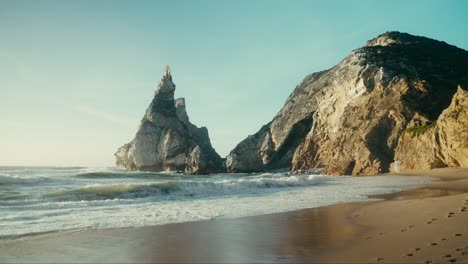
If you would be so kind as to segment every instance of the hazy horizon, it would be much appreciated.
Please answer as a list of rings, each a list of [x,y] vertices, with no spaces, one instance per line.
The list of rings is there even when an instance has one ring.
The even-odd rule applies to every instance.
[[[331,68],[353,50],[364,45],[367,40],[387,31],[399,31],[441,40],[464,49],[468,49],[468,37],[466,33],[468,2],[464,1],[352,1],[235,1],[137,1],[0,1],[0,33],[2,37],[0,52],[0,92],[0,108],[2,124],[0,131],[0,166],[114,166],[114,154],[118,147],[131,141],[166,65],[170,65],[176,89],[175,96],[185,98],[190,119],[196,126],[207,126],[213,147],[223,157],[243,139],[271,120],[280,109],[289,95],[307,74]]]

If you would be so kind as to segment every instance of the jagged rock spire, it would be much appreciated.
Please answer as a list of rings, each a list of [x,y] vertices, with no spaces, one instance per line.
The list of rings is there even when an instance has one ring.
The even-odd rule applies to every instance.
[[[165,99],[174,101],[174,95],[175,87],[176,87],[172,80],[171,71],[169,65],[167,65],[162,76],[162,77],[158,83],[158,87],[156,91],[155,92],[155,96],[158,96],[158,94],[162,95]]]
[[[169,65],[166,65],[165,70],[163,76],[170,76],[171,74],[171,69]]]
[[[154,92],[154,96],[152,104],[148,110],[147,108],[147,117],[151,120],[155,113],[161,113],[165,115],[174,116],[176,115],[176,111],[174,103],[174,94],[176,86],[172,81],[172,77],[170,71],[170,67],[167,65],[160,80],[159,80],[156,91]]]

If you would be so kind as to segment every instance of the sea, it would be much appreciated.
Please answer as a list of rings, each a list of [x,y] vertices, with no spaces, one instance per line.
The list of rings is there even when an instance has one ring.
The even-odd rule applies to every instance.
[[[10,238],[32,234],[75,230],[132,227],[217,219],[242,217],[283,212],[347,202],[374,200],[367,195],[389,193],[422,186],[436,179],[429,177],[380,176],[360,177],[319,175],[314,173],[294,174],[286,172],[245,174],[247,173],[202,175],[186,175],[178,173],[131,172],[115,168],[62,167],[0,167],[0,238]]]

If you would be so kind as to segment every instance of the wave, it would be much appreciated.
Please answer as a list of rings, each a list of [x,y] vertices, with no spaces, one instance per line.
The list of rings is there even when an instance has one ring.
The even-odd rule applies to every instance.
[[[24,178],[16,176],[11,176],[6,174],[0,173],[0,186],[13,185],[27,185],[36,184],[48,181],[52,181],[52,179],[47,177],[26,178]]]
[[[77,174],[73,176],[74,178],[95,179],[101,179],[124,178],[139,178],[144,179],[159,178],[166,178],[169,176],[173,178],[176,175],[172,174],[161,173],[145,172],[123,172],[103,171],[94,171],[90,172],[86,172]]]
[[[0,186],[2,185],[6,185],[19,183],[22,182],[22,179],[9,177],[8,175],[2,174],[0,172]]]
[[[262,190],[269,189],[306,186],[319,184],[326,179],[324,176],[312,175],[302,175],[282,176],[265,175],[258,177],[242,178],[234,179],[206,180],[202,181],[192,180],[174,180],[148,184],[135,184],[131,183],[107,185],[97,185],[80,188],[64,190],[49,193],[43,196],[61,201],[86,200],[119,199],[126,199],[148,197],[152,196],[165,197],[175,197],[212,196],[238,194],[258,193]]]
[[[21,183],[28,183],[28,181],[43,181],[46,179],[52,179],[54,180],[70,178],[95,179],[113,179],[117,178],[150,179],[166,179],[169,177],[174,178],[175,175],[177,177],[185,175],[171,172],[147,172],[133,171],[129,172],[121,169],[109,167],[99,168],[77,167],[0,167],[0,185],[4,184]]]
[[[23,200],[30,197],[30,195],[24,194],[19,192],[11,191],[0,191],[0,202],[4,201],[17,200]],[[1,206],[1,202],[0,204]]]
[[[34,167],[26,167],[16,166],[18,167],[12,166],[0,166],[0,172],[13,173],[27,173],[48,172],[54,172],[69,171],[86,169],[86,167],[40,167],[42,166]]]
[[[27,179],[15,176],[10,176],[6,174],[0,173],[0,186],[3,185],[22,184],[28,183],[32,179]]]
[[[72,176],[78,178],[91,179],[110,178],[127,178],[128,176],[124,173],[106,172],[88,172],[86,173],[81,173],[74,176]]]

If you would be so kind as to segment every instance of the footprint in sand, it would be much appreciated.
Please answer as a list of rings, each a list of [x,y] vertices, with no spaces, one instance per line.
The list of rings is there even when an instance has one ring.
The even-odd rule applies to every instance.
[[[421,250],[421,248],[414,248],[415,251],[417,251]]]
[[[453,235],[455,236],[462,236],[462,234],[458,233],[456,234]]]
[[[406,230],[407,229],[402,229],[401,232],[405,232]]]
[[[447,238],[442,238],[441,241],[445,241],[446,239]]]
[[[384,258],[378,258],[375,260],[379,262],[384,260]]]
[[[430,260],[428,260],[424,262],[426,263],[424,264],[430,264],[434,262]]]
[[[447,262],[454,263],[456,262],[456,259],[451,259]]]
[[[403,256],[401,257],[411,257],[414,255],[411,253],[406,253],[401,255]]]
[[[434,243],[430,243],[427,245],[434,246],[439,245],[437,243],[433,242]]]
[[[431,224],[433,222],[430,221],[428,222],[425,223],[427,224]]]

